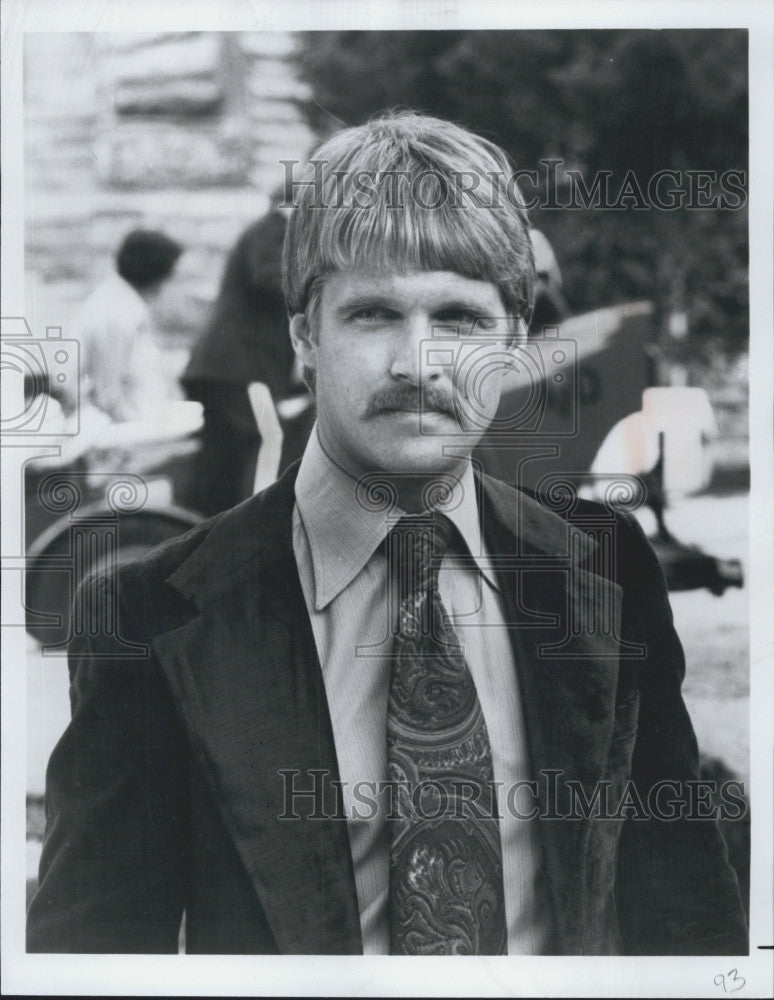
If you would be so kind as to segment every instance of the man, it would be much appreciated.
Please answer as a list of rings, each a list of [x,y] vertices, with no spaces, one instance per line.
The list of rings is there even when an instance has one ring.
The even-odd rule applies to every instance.
[[[617,516],[613,540],[583,530],[527,495],[479,474],[468,457],[497,411],[501,378],[529,323],[535,271],[528,225],[506,156],[494,145],[447,122],[403,113],[338,133],[317,151],[310,176],[299,182],[284,248],[284,278],[293,347],[316,394],[318,422],[302,460],[269,489],[136,563],[90,581],[78,603],[95,614],[118,591],[119,636],[93,626],[71,643],[73,721],[52,756],[48,777],[48,825],[39,890],[30,907],[28,947],[36,951],[175,951],[183,910],[187,950],[195,952],[466,954],[738,953],[747,949],[738,891],[715,821],[690,815],[697,746],[679,691],[684,665],[657,562],[633,519]],[[611,513],[590,503],[582,508],[587,524],[609,523]]]
[[[162,354],[154,340],[149,309],[172,274],[182,251],[181,245],[163,233],[150,230],[133,230],[124,239],[116,254],[115,269],[92,292],[80,308],[73,322],[73,331],[81,346],[83,402],[91,404],[114,421],[122,422],[147,418],[148,410],[169,396],[169,388],[164,377]]]

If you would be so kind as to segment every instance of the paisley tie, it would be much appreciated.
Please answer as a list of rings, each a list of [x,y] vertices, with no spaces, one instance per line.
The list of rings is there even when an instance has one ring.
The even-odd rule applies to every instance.
[[[475,684],[437,589],[438,568],[454,527],[445,515],[434,514],[403,518],[388,536],[386,550],[398,606],[387,714],[388,769],[394,792],[388,825],[390,829],[390,921],[392,954],[433,955],[505,954],[507,950],[501,848],[490,743]]]

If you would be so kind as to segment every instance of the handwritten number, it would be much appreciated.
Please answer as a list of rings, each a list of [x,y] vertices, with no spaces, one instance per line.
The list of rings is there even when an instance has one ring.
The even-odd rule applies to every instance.
[[[735,993],[744,987],[746,983],[745,979],[738,975],[738,970],[734,968],[725,974],[719,974],[714,977],[714,982],[716,986],[722,987],[725,993]]]

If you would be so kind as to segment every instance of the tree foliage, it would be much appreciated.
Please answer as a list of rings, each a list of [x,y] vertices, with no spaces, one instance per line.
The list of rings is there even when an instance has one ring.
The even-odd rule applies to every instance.
[[[344,125],[357,124],[386,108],[409,107],[455,120],[505,147],[519,169],[545,171],[540,161],[559,158],[557,202],[569,204],[566,169],[578,171],[589,188],[600,172],[608,172],[612,202],[628,176],[645,192],[647,205],[636,207],[637,197],[622,200],[620,208],[550,209],[538,186],[541,205],[532,210],[532,222],[550,238],[563,271],[565,295],[574,313],[638,297],[654,300],[662,317],[674,309],[688,313],[690,335],[686,347],[692,350],[719,347],[732,352],[745,348],[748,334],[746,194],[727,199],[727,207],[688,207],[691,170],[713,172],[717,182],[705,181],[704,203],[720,192],[720,177],[732,169],[742,174],[741,187],[746,188],[748,125],[747,96],[747,32],[739,30],[597,31],[486,31],[305,32],[299,65],[314,94],[305,110],[311,123],[324,134]],[[647,195],[648,181],[661,170],[675,170],[686,193],[680,209],[660,210]]]

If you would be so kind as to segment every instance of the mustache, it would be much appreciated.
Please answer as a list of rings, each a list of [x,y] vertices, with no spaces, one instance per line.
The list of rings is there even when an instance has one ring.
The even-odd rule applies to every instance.
[[[457,419],[456,408],[451,394],[442,388],[431,383],[422,388],[405,385],[389,386],[373,394],[366,407],[365,416],[370,417],[394,410],[404,410],[418,412],[438,412],[449,416],[453,419]]]

